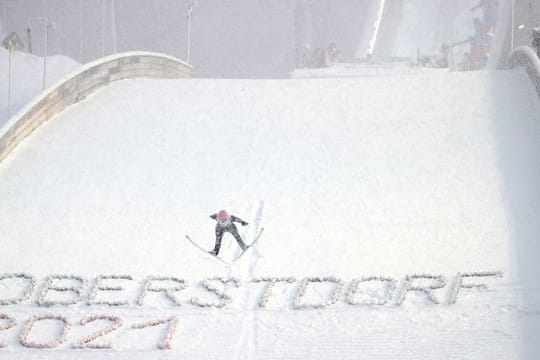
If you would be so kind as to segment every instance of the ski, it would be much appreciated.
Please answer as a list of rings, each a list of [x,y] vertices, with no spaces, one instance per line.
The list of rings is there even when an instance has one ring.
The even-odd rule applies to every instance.
[[[200,246],[191,239],[189,235],[186,234],[185,237],[196,247],[208,255],[224,263],[225,264],[230,265],[230,263],[224,260],[218,256],[212,254],[205,249]]]
[[[250,248],[254,246],[260,237],[264,229],[265,228],[261,228],[255,237],[251,244],[248,245],[232,262],[233,263],[234,263],[244,255]]]

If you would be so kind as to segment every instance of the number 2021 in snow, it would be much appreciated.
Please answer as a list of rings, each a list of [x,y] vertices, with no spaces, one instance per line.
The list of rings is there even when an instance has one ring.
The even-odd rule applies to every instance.
[[[20,334],[19,341],[21,345],[27,348],[40,349],[52,349],[57,348],[67,342],[70,331],[73,325],[67,318],[61,315],[45,314],[32,316],[25,324]],[[123,320],[119,317],[110,315],[97,314],[86,316],[80,320],[80,325],[84,327],[86,325],[99,320],[109,322],[106,326],[76,341],[72,346],[73,349],[95,349],[100,350],[113,349],[112,345],[106,340],[107,336],[124,326]],[[177,317],[172,317],[167,319],[155,320],[139,323],[132,324],[130,328],[136,330],[159,326],[163,325],[166,329],[165,337],[157,344],[157,348],[164,350],[170,350],[173,346],[172,342],[179,321]],[[32,340],[34,327],[42,321],[53,321],[58,322],[61,329],[60,334],[54,339],[44,342]],[[4,332],[16,327],[18,324],[17,320],[7,314],[0,313],[0,332]],[[0,348],[4,348],[8,346],[4,341],[0,339]]]

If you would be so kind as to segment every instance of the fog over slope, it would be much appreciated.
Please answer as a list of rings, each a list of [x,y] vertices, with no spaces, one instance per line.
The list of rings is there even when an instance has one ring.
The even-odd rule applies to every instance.
[[[380,6],[383,2],[376,0],[320,0],[316,1],[298,0],[201,0],[194,6],[191,18],[191,61],[200,77],[284,78],[297,64],[298,58],[305,47],[325,49],[330,43],[336,43],[344,61],[352,61],[365,58]],[[4,12],[5,28],[18,33],[21,37],[26,38],[27,27],[31,32],[33,52],[39,55],[44,53],[44,22],[34,18],[46,18],[55,23],[55,29],[49,31],[48,52],[52,54],[63,54],[83,63],[117,51],[143,50],[163,52],[185,60],[187,56],[187,5],[190,1],[156,0],[151,2],[142,0],[86,0],[76,1],[54,0],[41,1],[29,0],[0,0]],[[458,0],[450,3],[445,0],[410,0],[405,3],[400,0],[385,1],[385,16],[395,14],[380,40],[389,55],[416,58],[416,52],[429,53],[438,50],[444,41],[463,40],[464,35],[472,35],[472,18],[480,14],[469,10],[476,0]],[[459,26],[461,33],[455,31]]]

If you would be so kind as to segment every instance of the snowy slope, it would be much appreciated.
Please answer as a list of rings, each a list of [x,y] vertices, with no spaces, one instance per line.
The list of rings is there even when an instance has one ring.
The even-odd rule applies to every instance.
[[[41,92],[43,88],[43,58],[25,52],[15,51],[12,53],[11,64],[11,115],[13,115],[27,103]],[[47,57],[47,71],[46,88],[52,85],[60,78],[78,68],[80,64],[73,60],[67,57],[59,55]],[[9,52],[4,48],[0,46],[0,64],[2,64],[0,74],[0,127],[7,122],[8,110],[8,85],[9,79],[8,66]]]
[[[448,69],[421,67],[412,66],[407,62],[395,62],[391,63],[376,64],[360,63],[338,63],[334,64],[330,67],[324,68],[304,68],[296,69],[290,73],[290,78],[296,79],[319,78],[357,78],[406,75],[423,74],[437,72],[447,72]]]
[[[38,290],[25,302],[0,307],[21,324],[2,333],[8,346],[0,351],[0,358],[91,358],[97,355],[121,359],[172,358],[298,359],[398,359],[537,359],[540,347],[533,340],[540,327],[540,290],[537,274],[540,178],[538,139],[540,104],[523,72],[430,73],[353,79],[257,80],[126,80],[99,91],[39,128],[0,165],[0,215],[0,241],[2,245],[2,273],[32,273],[42,290],[45,276],[61,273],[80,275],[90,280],[82,293],[85,299],[98,274],[130,275],[130,279],[109,280],[108,285],[121,283],[125,291],[108,290],[109,298],[128,302],[120,306],[76,305],[47,308],[37,306]],[[207,216],[223,207],[251,223],[241,231],[248,240],[261,226],[265,229],[258,245],[230,268],[190,245],[183,237],[187,232],[206,249],[213,246],[213,221]],[[17,341],[27,318],[38,313],[64,314],[74,323],[67,341],[54,350],[27,349]],[[77,320],[95,312],[121,316],[126,325],[108,337],[115,350],[74,350],[71,345],[89,332]],[[161,294],[150,294],[142,306],[136,303],[146,276],[167,275],[187,280],[190,285],[177,293],[179,308]],[[229,282],[225,287],[232,301],[223,308],[199,307],[192,303],[218,300],[201,287],[200,281],[216,276],[239,279],[238,288]],[[156,341],[164,336],[164,326],[137,331],[130,328],[133,323],[178,316],[179,321],[172,350],[157,350]],[[337,302],[324,308],[295,308],[294,300],[304,277],[324,277],[329,281],[309,285],[301,303],[324,304],[331,296],[337,278],[345,284]],[[259,277],[295,278],[289,283],[278,283],[265,307],[259,305],[264,288]],[[376,275],[394,279],[396,286],[385,298],[385,282],[361,283],[355,293],[353,279]],[[58,328],[50,324],[32,330],[35,341],[47,341]],[[229,261],[238,251],[232,237],[225,237],[222,256]],[[457,273],[466,273],[462,284],[487,284],[487,288],[464,288],[456,295]],[[17,296],[4,281],[0,297]],[[434,300],[424,291],[407,290],[407,286],[428,288]],[[350,304],[374,301],[387,302],[383,305]],[[52,299],[72,297],[59,291]]]

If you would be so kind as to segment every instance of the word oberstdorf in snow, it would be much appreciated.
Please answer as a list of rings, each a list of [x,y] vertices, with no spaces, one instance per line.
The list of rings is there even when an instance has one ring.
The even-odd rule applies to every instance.
[[[453,305],[457,302],[459,294],[465,289],[486,289],[487,285],[482,281],[492,278],[500,278],[504,275],[498,271],[485,272],[458,273],[450,277],[431,274],[408,274],[399,279],[386,276],[364,276],[352,279],[347,282],[334,276],[297,278],[291,277],[264,277],[254,278],[244,281],[234,278],[213,277],[193,282],[173,276],[149,276],[138,280],[130,275],[99,275],[90,281],[82,276],[61,274],[48,276],[38,284],[36,277],[27,273],[9,273],[0,275],[0,306],[36,304],[41,307],[62,306],[91,306],[96,305],[116,307],[129,306],[180,306],[189,304],[201,307],[221,308],[235,302],[235,289],[241,288],[260,293],[257,302],[258,308],[265,308],[270,301],[284,301],[283,305],[295,310],[300,309],[324,308],[341,302],[351,306],[374,305],[401,306],[413,293],[424,297],[428,303]],[[280,287],[281,293],[290,293],[292,296],[278,296],[276,286]]]

